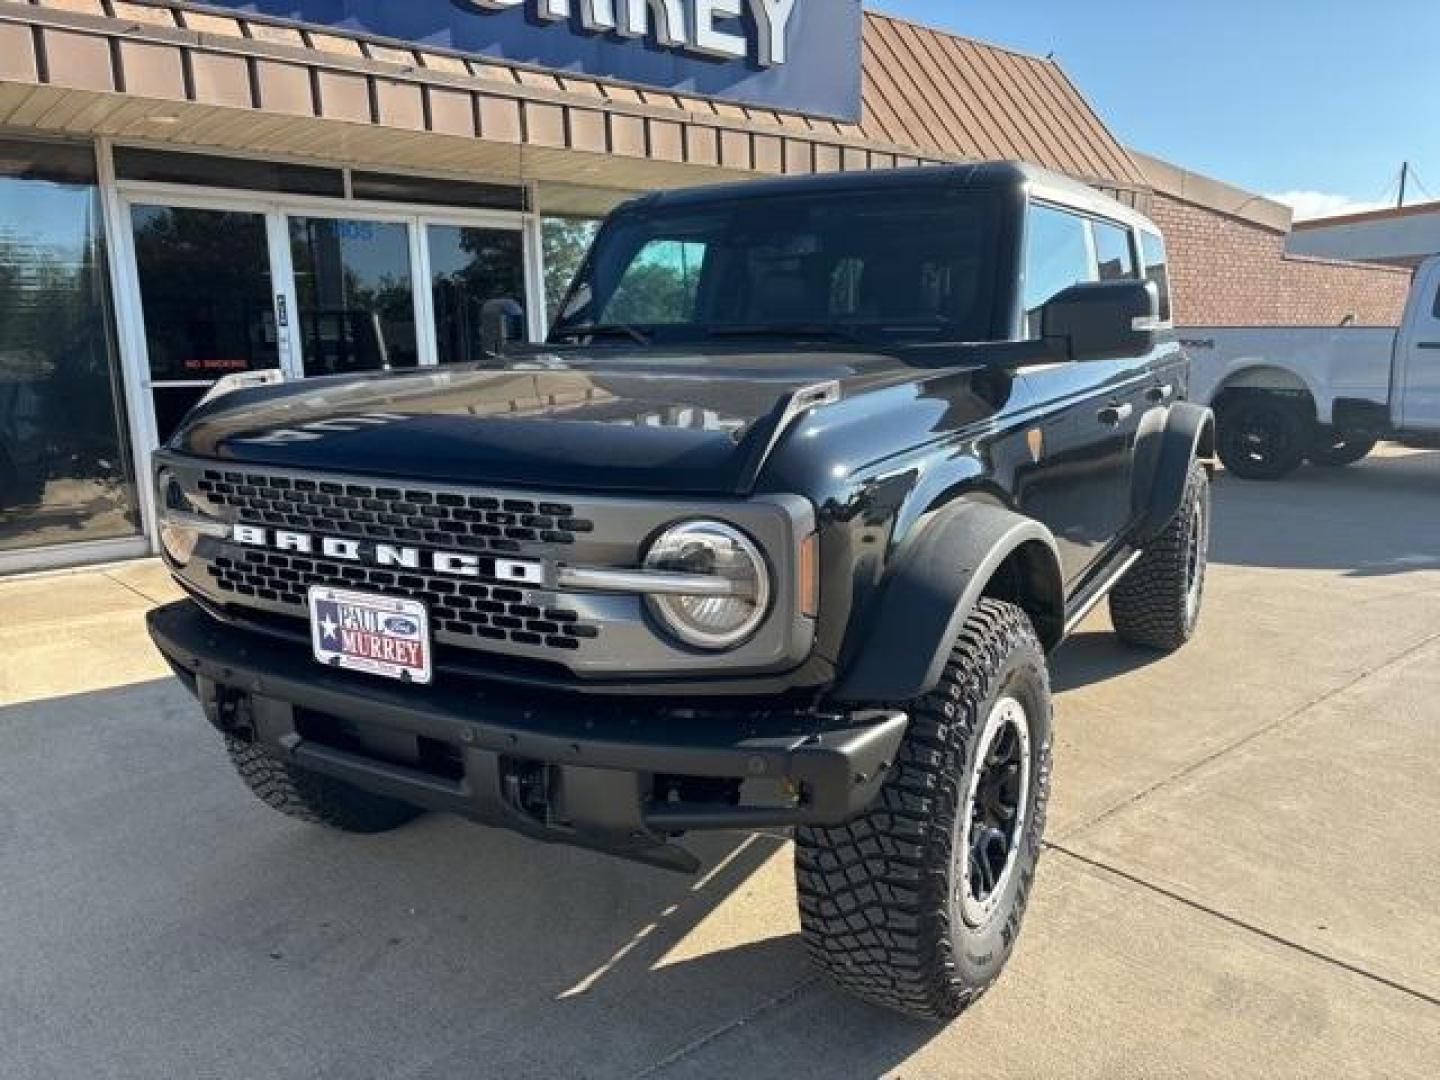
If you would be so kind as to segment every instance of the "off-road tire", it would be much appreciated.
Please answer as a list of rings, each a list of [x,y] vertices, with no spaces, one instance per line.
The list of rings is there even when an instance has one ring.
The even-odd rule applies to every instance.
[[[1320,428],[1305,457],[1313,465],[1326,468],[1340,468],[1359,463],[1372,453],[1379,441],[1377,436],[1363,432],[1343,431],[1326,426]]]
[[[922,1018],[950,1020],[978,1000],[1000,974],[1016,944],[1041,849],[1050,777],[1051,701],[1045,653],[1026,614],[1013,604],[983,599],[960,632],[936,690],[904,705],[911,724],[886,784],[868,814],[843,827],[797,829],[795,860],[801,926],[811,960],[843,989],[871,1003]],[[998,907],[982,926],[967,923],[956,888],[966,888],[961,838],[982,731],[998,701],[1006,696],[1022,702],[1027,715],[1029,780],[1026,803],[1016,832],[1014,868],[992,895]]]
[[[1315,438],[1313,418],[1302,403],[1285,396],[1260,392],[1237,393],[1217,409],[1217,453],[1228,471],[1243,480],[1274,481],[1285,478],[1301,466]]]
[[[292,818],[350,833],[379,834],[401,827],[423,814],[422,809],[403,802],[367,792],[338,780],[285,764],[258,746],[226,735],[226,749],[238,774],[254,795],[274,809]]]
[[[1197,628],[1203,604],[1206,574],[1208,567],[1211,512],[1210,477],[1203,463],[1192,463],[1181,509],[1145,549],[1141,558],[1115,586],[1108,599],[1115,632],[1128,644],[1169,653],[1177,650],[1190,641]]]

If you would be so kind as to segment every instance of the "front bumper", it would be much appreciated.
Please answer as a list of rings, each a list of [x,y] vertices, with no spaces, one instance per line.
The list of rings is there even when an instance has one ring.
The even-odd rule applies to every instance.
[[[689,831],[842,824],[862,814],[876,798],[893,764],[909,721],[902,712],[872,711],[840,714],[738,707],[729,712],[658,706],[649,700],[594,700],[575,695],[521,691],[478,683],[414,687],[326,669],[290,645],[217,622],[190,601],[154,609],[146,618],[152,639],[221,731],[257,742],[283,761],[421,806],[520,831],[540,840],[573,844],[675,869],[694,870],[693,856],[668,842],[674,834]],[[755,805],[726,796],[699,802],[656,797],[656,778],[679,778],[686,788],[730,792],[742,784],[785,793],[781,801]]]

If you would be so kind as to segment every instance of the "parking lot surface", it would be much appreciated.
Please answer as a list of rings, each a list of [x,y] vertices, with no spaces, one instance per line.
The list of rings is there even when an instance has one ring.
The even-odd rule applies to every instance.
[[[1007,975],[973,1012],[944,1029],[849,1002],[807,971],[794,915],[788,845],[776,837],[711,836],[695,844],[707,865],[693,880],[434,817],[379,839],[336,836],[275,816],[244,791],[196,707],[147,646],[140,616],[173,593],[156,563],[0,582],[0,1077],[138,1077],[872,1077],[1437,1077],[1440,1068],[1440,454],[1390,449],[1347,471],[1306,470],[1282,485],[1251,485],[1219,478],[1212,578],[1200,638],[1179,656],[1159,661],[1116,644],[1101,612],[1057,656],[1056,788],[1047,851],[1020,947]]]

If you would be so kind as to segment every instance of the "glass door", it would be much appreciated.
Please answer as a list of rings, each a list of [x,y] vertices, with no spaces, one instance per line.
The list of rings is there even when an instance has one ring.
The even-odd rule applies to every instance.
[[[271,237],[267,214],[255,210],[136,203],[128,207],[156,430],[160,443],[166,442],[183,417],[217,380],[229,374],[284,367],[285,344],[277,323]]]
[[[484,359],[481,344],[481,314],[487,300],[511,298],[523,303],[526,294],[524,236],[521,226],[452,224],[432,221],[425,224],[426,251],[429,266],[431,318],[435,341],[435,356],[438,363],[475,363]]]
[[[538,235],[520,213],[480,209],[397,207],[329,198],[291,198],[134,181],[120,185],[115,206],[120,272],[117,288],[125,332],[124,361],[136,377],[134,429],[142,473],[154,446],[166,444],[187,413],[220,378],[233,373],[280,369],[291,379],[482,361],[481,314],[486,300],[510,296],[541,313]],[[144,504],[146,532],[154,536],[153,507]],[[7,403],[0,385],[0,422]]]
[[[399,220],[290,214],[286,220],[290,264],[293,275],[300,374],[310,376],[412,368],[422,365],[481,361],[481,314],[487,300],[509,297],[524,303],[526,292],[526,258],[524,232],[519,220],[471,221],[415,217]]]
[[[415,286],[413,225],[406,221],[291,215],[286,218],[302,375],[311,376],[413,368],[421,363],[421,338]]]
[[[164,197],[136,193],[124,204],[134,265],[134,302],[139,307],[156,440],[163,445],[192,406],[225,374],[280,368],[293,378],[411,369],[424,364],[481,362],[481,314],[487,300],[510,297],[525,303],[528,291],[526,231],[521,216],[495,213],[398,214],[221,197],[184,196]]]

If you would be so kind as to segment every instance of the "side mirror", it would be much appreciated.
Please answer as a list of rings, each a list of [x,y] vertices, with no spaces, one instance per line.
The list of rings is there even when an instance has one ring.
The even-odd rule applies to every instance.
[[[1120,281],[1080,284],[1060,292],[1042,309],[1042,337],[1060,343],[1069,360],[1078,362],[1109,359],[1127,359],[1145,356],[1154,349],[1159,339],[1159,293],[1153,282]]]
[[[502,357],[511,341],[522,340],[526,337],[524,309],[514,299],[504,298],[486,301],[481,310],[481,347],[487,358]]]

